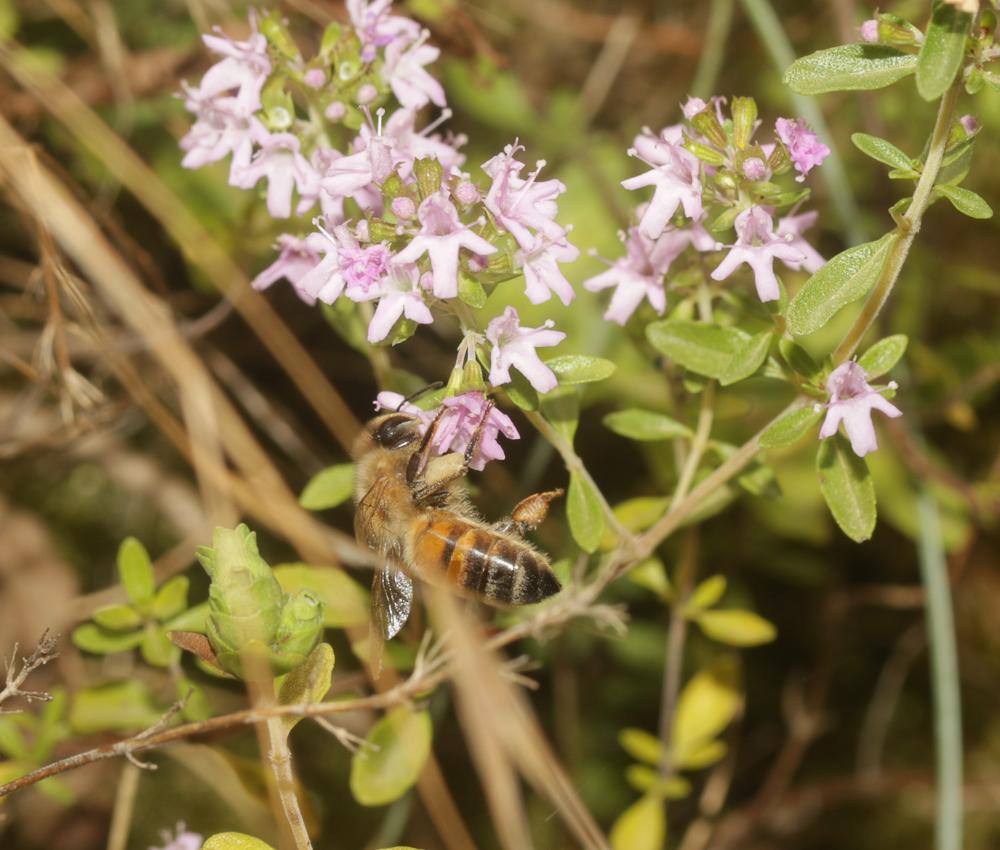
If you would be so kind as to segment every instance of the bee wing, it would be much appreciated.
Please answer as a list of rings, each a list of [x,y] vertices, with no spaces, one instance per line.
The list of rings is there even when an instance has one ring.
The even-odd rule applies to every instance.
[[[383,477],[375,480],[369,489],[359,501],[356,508],[354,521],[356,538],[362,543],[377,551],[381,550],[381,544],[385,537],[385,530],[388,520],[388,510],[383,496],[388,482],[387,478]]]
[[[410,614],[413,592],[412,580],[406,574],[390,565],[386,565],[375,573],[372,589],[372,606],[375,624],[380,637],[387,640],[393,638],[405,624]]]

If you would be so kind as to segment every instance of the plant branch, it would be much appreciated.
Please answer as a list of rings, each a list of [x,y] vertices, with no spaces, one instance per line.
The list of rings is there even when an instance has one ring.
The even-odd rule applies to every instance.
[[[36,701],[48,701],[52,699],[48,693],[37,691],[25,691],[21,689],[28,676],[37,669],[58,657],[56,650],[59,635],[52,635],[46,630],[42,635],[36,648],[30,655],[21,657],[21,667],[17,665],[18,645],[15,645],[6,669],[5,686],[0,693],[0,704],[7,700],[18,696],[24,698],[27,702]],[[0,709],[0,714],[13,713],[17,710],[8,710]]]

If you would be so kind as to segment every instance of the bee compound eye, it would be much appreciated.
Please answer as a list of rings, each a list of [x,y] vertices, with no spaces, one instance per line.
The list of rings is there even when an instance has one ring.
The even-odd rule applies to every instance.
[[[415,441],[417,434],[412,417],[400,415],[390,417],[380,424],[375,434],[376,441],[385,448],[396,449],[403,448]]]

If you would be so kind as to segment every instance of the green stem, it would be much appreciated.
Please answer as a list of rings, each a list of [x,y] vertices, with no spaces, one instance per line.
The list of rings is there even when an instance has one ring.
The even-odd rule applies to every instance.
[[[719,73],[725,56],[726,44],[732,23],[735,0],[712,0],[706,27],[705,40],[690,89],[693,96],[705,99],[713,94],[719,77]]]
[[[813,99],[792,93],[792,100],[796,111],[803,116],[830,147],[831,153],[820,172],[821,178],[825,183],[843,230],[852,245],[865,241],[865,234],[861,224],[860,212],[851,190],[846,170],[833,141],[833,137],[820,110]],[[775,65],[780,71],[788,67],[796,59],[796,55],[788,39],[780,20],[767,0],[741,0],[744,9]]]
[[[957,101],[961,90],[961,83],[956,83],[945,93],[940,102],[925,164],[916,188],[911,205],[902,220],[901,233],[891,251],[878,281],[855,322],[834,353],[834,363],[839,364],[852,356],[889,297],[905,263],[913,243],[921,228],[922,218],[932,200],[932,194],[941,166]]]
[[[919,561],[926,594],[926,612],[935,718],[937,790],[936,850],[960,850],[962,843],[962,810],[963,768],[961,707],[957,653],[950,587],[937,506],[928,489],[922,488],[918,500],[919,532]]]

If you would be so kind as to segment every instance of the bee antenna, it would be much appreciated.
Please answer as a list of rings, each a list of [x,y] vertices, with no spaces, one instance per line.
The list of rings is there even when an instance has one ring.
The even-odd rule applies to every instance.
[[[432,392],[444,386],[444,382],[439,380],[429,384],[422,388],[414,392],[402,399],[396,409],[397,412],[401,411],[404,405],[413,401],[430,392]]]

